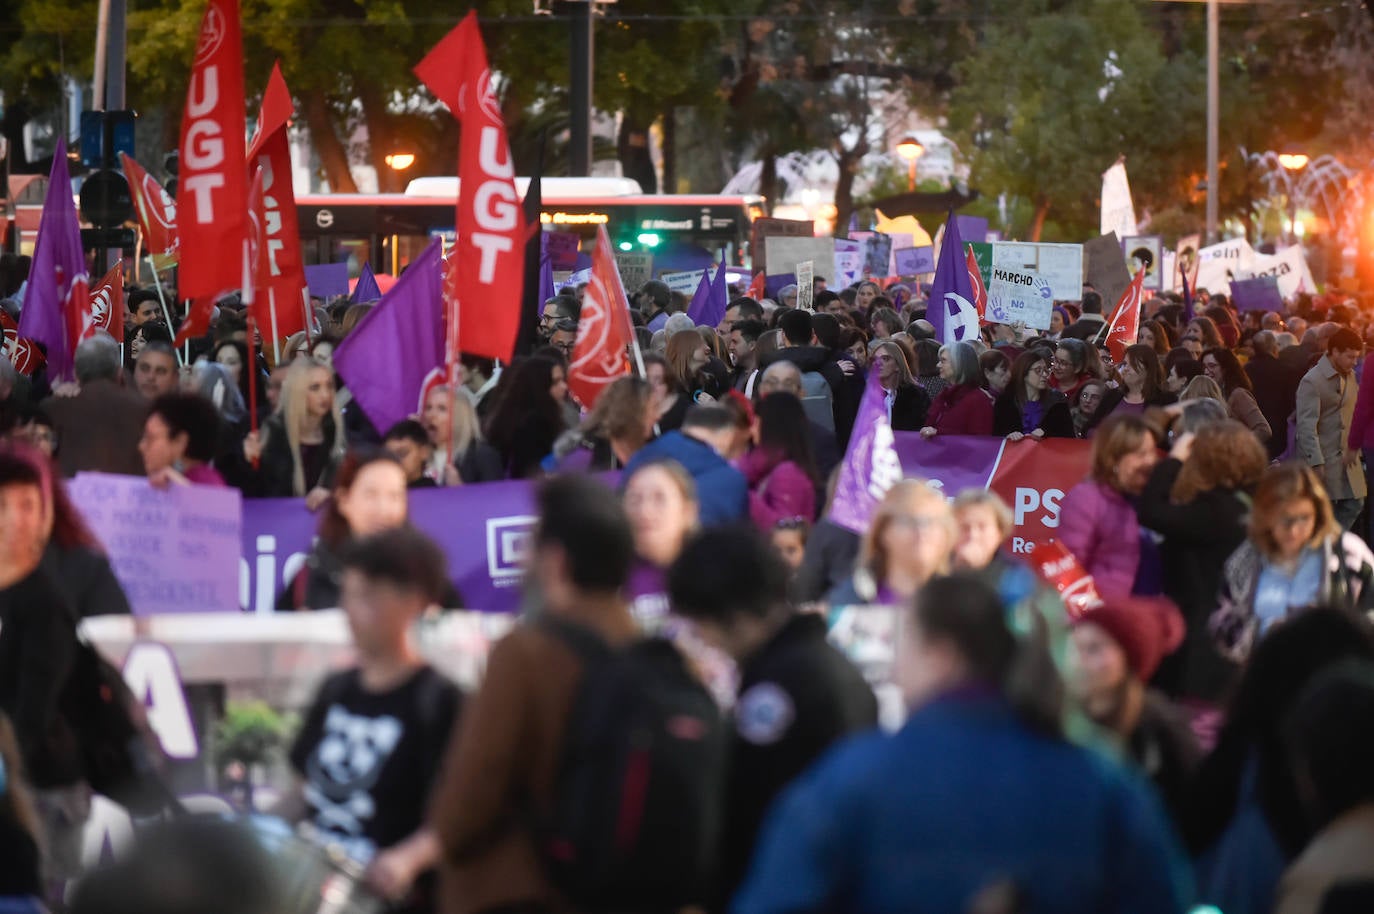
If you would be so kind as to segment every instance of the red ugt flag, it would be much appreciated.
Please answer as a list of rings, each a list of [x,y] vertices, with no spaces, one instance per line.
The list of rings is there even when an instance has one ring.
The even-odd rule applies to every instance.
[[[124,293],[123,260],[116,263],[97,286],[90,293],[89,313],[81,336],[82,340],[94,337],[96,330],[106,330],[120,343],[124,343],[124,320],[126,307]]]
[[[582,309],[568,377],[571,391],[584,408],[591,409],[604,389],[616,380],[628,374],[630,369],[627,348],[633,339],[628,300],[622,284],[605,227],[599,226],[596,246],[592,256],[591,274]]]
[[[245,111],[241,36],[238,0],[209,0],[203,17],[182,119],[177,207],[181,251],[178,289],[182,297],[197,299],[196,309],[203,309],[206,326],[214,299],[241,286],[243,279],[243,251],[247,228],[246,202],[248,190],[244,151]]]
[[[1137,273],[1113,311],[1110,319],[1106,343],[1114,361],[1119,364],[1124,360],[1126,348],[1136,343],[1139,334],[1140,312],[1143,284],[1145,273],[1143,269]]]
[[[513,164],[499,105],[491,89],[491,74],[475,11],[471,12],[413,69],[417,76],[456,115],[462,126],[459,154],[460,187],[456,213],[457,245],[448,262],[445,290],[449,339],[448,354],[450,364],[456,362],[459,338],[463,352],[508,361],[512,358],[518,330],[523,287],[525,229],[520,202],[514,183]]]
[[[267,331],[270,337],[281,339],[306,329],[304,292],[306,288],[293,188],[290,150],[287,129],[294,107],[279,65],[275,63],[263,99],[256,132],[248,150],[248,171],[250,178],[256,173],[262,174],[262,219],[254,230],[260,233],[259,267],[254,267],[255,299],[259,329]]]
[[[176,226],[177,211],[175,200],[140,165],[126,154],[120,152],[121,162],[130,187],[132,197],[143,236],[144,245],[152,259],[154,270],[167,269],[177,264],[179,256],[179,239]]]

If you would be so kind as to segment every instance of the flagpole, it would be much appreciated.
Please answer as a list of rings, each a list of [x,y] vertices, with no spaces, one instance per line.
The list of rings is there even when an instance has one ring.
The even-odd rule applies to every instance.
[[[270,326],[273,340],[274,358],[274,365],[279,365],[281,360],[280,338],[278,327],[277,315],[275,305],[275,290],[269,287],[269,304]]]
[[[170,334],[172,331],[173,325],[158,271],[151,252],[148,258],[156,289],[167,326]],[[175,355],[180,367],[184,367],[189,359],[189,342],[187,348],[187,359],[183,360],[180,351],[173,347]]]

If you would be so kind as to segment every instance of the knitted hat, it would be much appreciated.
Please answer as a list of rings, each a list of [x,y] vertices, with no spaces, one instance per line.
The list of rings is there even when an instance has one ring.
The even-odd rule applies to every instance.
[[[1185,630],[1181,615],[1172,601],[1162,597],[1125,597],[1110,600],[1099,606],[1088,610],[1074,622],[1075,627],[1087,624],[1096,625],[1115,641],[1125,654],[1128,666],[1139,679],[1146,682],[1153,676],[1161,661],[1181,645]]]

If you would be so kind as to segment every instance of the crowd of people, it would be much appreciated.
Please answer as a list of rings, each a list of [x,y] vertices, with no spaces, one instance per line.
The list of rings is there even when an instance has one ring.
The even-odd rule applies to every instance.
[[[287,339],[280,358],[249,335],[235,300],[221,301],[210,335],[179,352],[146,291],[129,291],[128,354],[102,334],[77,347],[75,385],[0,367],[0,849],[0,895],[38,897],[79,872],[80,827],[89,808],[80,739],[63,716],[80,617],[129,610],[100,547],[64,494],[62,477],[89,470],[147,475],[152,485],[236,485],[248,496],[295,496],[319,516],[319,536],[302,570],[279,595],[281,610],[344,608],[358,664],[321,685],[289,755],[297,779],[276,812],[359,861],[370,889],[411,912],[680,911],[1182,912],[1201,902],[1231,913],[1366,911],[1374,882],[1374,567],[1365,497],[1374,441],[1374,382],[1362,368],[1370,317],[1341,296],[1302,297],[1283,313],[1236,312],[1223,294],[1146,301],[1138,341],[1112,360],[1099,292],[1057,306],[1049,332],[990,325],[978,340],[940,345],[917,284],[829,289],[817,279],[813,312],[736,294],[718,327],[697,326],[664,283],[651,281],[634,297],[642,373],[617,380],[585,411],[568,394],[582,290],[570,289],[544,303],[537,348],[506,365],[465,357],[462,390],[429,389],[411,419],[377,430],[332,368],[332,350],[374,303],[320,303],[312,336]],[[887,420],[897,433],[1089,440],[1090,474],[1063,499],[1057,539],[1092,578],[1099,601],[1078,614],[1011,549],[1013,515],[997,495],[903,480],[887,491],[861,535],[827,518],[867,384],[879,384]],[[492,648],[481,685],[466,697],[423,661],[412,623],[430,607],[459,607],[441,552],[407,521],[409,490],[537,477],[539,518],[528,552],[522,624]],[[849,606],[892,622],[890,676],[908,714],[896,733],[882,730],[874,684],[827,636]],[[133,859],[89,875],[76,902],[115,893],[154,909],[164,871]],[[619,471],[614,490],[593,473]]]

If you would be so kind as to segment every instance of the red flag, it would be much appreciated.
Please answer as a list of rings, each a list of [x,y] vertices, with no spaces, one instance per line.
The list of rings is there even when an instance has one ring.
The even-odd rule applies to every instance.
[[[6,311],[0,310],[0,328],[3,332],[3,344],[0,348],[0,354],[10,359],[17,372],[28,378],[39,368],[46,364],[46,358],[41,349],[30,340],[18,337],[18,324]]]
[[[144,246],[149,253],[155,270],[163,270],[176,265],[179,257],[179,240],[176,225],[177,210],[175,201],[140,165],[126,154],[120,152],[120,159],[129,184],[138,220],[142,231]]]
[[[974,299],[973,301],[981,324],[987,324],[986,318],[987,292],[986,285],[972,247],[966,247],[966,264]]]
[[[257,129],[248,151],[248,171],[250,179],[256,172],[262,175],[262,217],[256,230],[261,233],[260,267],[254,267],[258,326],[277,341],[306,329],[304,292],[306,288],[292,181],[292,166],[287,128],[294,109],[289,91],[281,74],[279,64],[274,65],[263,99]]]
[[[110,332],[119,343],[124,343],[125,310],[123,260],[117,262],[94,289],[90,292],[90,309],[80,338],[84,340],[93,337],[98,329]]]
[[[762,270],[754,275],[747,292],[748,297],[756,301],[762,301],[766,294],[766,276]]]
[[[193,298],[204,313],[188,316],[188,322],[208,323],[208,309],[217,297],[239,288],[243,278],[242,251],[245,244],[247,183],[244,142],[245,111],[241,36],[238,0],[209,0],[203,17],[187,93],[180,138],[180,161],[177,203],[180,242],[179,291],[184,298]]]
[[[619,276],[608,235],[604,226],[598,226],[597,244],[592,254],[591,277],[585,293],[568,378],[570,390],[584,408],[590,410],[606,386],[629,373],[630,368],[627,348],[634,337],[629,315],[629,304]]]
[[[515,189],[513,164],[498,101],[493,94],[486,52],[473,10],[414,69],[418,77],[453,112],[462,125],[459,154],[460,187],[456,213],[457,243],[448,263],[445,290],[450,335],[449,364],[458,360],[457,336],[463,352],[507,361],[511,360],[518,331],[523,288],[525,229],[519,197]]]
[[[1142,269],[1137,273],[1113,311],[1109,321],[1106,343],[1114,361],[1120,364],[1125,357],[1125,349],[1137,342],[1140,320],[1140,309],[1145,271]]]

